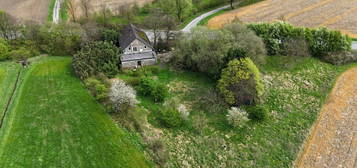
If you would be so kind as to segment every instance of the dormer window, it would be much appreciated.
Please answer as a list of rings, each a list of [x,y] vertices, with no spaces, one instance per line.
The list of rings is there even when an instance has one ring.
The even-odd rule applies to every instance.
[[[137,47],[133,47],[133,51],[137,51]]]

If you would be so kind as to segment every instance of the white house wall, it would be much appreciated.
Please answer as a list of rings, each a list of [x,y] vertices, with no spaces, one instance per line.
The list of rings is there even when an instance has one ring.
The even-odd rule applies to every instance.
[[[143,43],[140,41],[136,39],[137,40],[134,40],[126,49],[125,47],[124,54],[138,53],[143,52],[152,51],[152,49],[148,46],[147,46]],[[134,47],[138,48],[137,49],[137,51],[134,51]]]

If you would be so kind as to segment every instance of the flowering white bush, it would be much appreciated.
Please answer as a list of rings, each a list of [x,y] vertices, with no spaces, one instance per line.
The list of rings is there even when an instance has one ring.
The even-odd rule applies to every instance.
[[[249,121],[248,117],[248,113],[244,110],[240,109],[241,108],[232,107],[229,111],[228,109],[227,119],[230,125],[234,126],[235,127],[241,127],[248,121]]]
[[[112,85],[111,90],[109,96],[110,99],[113,103],[116,111],[126,112],[125,111],[129,108],[134,106],[139,103],[138,102],[136,98],[136,91],[131,87],[125,84],[125,82],[121,80],[116,80]]]
[[[188,120],[188,117],[190,114],[185,105],[181,104],[180,104],[177,109],[179,112],[182,119],[187,120]]]

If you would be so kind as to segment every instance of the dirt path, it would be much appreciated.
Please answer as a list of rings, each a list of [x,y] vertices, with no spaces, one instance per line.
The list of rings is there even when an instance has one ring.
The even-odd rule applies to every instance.
[[[294,165],[298,168],[355,168],[357,165],[357,68],[353,68],[342,74],[339,78],[326,103],[323,107],[319,117],[315,124],[309,137],[306,141],[303,150]]]

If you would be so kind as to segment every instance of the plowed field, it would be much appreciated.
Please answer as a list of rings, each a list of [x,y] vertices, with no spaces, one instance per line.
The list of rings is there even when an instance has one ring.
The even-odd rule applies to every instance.
[[[34,20],[40,22],[45,22],[47,18],[48,14],[48,11],[50,0],[0,0],[0,10],[6,11],[8,13],[16,17],[17,18],[25,20]]]
[[[219,28],[225,24],[230,22],[236,18],[244,22],[271,22],[281,20],[289,22],[297,26],[316,27],[324,26],[333,29],[338,29],[345,33],[349,34],[353,37],[357,38],[357,0],[266,0],[259,3],[249,6],[237,9],[227,13],[214,17],[208,22],[208,26],[212,28]]]
[[[117,13],[119,9],[121,6],[138,4],[140,6],[144,5],[146,3],[154,1],[152,0],[89,0],[89,9],[90,13],[98,12],[100,11],[105,7],[109,9],[114,13]],[[81,0],[74,0],[77,8],[76,9],[76,15],[79,16],[83,16],[84,14],[81,3]]]

